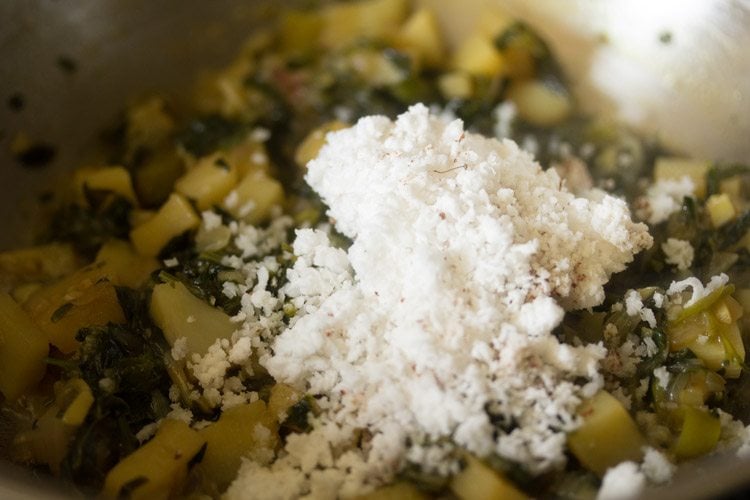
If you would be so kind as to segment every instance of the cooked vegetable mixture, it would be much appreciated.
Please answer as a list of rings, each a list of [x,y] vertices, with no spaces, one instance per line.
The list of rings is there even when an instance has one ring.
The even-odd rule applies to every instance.
[[[284,11],[273,28],[254,32],[232,65],[198,84],[192,108],[178,110],[167,96],[150,96],[127,108],[98,166],[77,168],[35,246],[0,253],[0,453],[9,460],[58,476],[86,493],[109,498],[227,497],[234,498],[563,498],[578,499],[636,494],[643,485],[668,483],[676,464],[715,452],[750,453],[750,386],[745,365],[750,297],[750,167],[675,156],[621,125],[580,112],[549,47],[526,25],[493,9],[467,38],[449,48],[432,11],[398,0],[367,0]],[[533,267],[534,285],[507,286],[522,271],[509,265],[503,286],[486,283],[499,248],[526,253],[516,262]],[[515,207],[552,199],[568,212],[515,213]],[[457,301],[429,309],[457,275]],[[513,245],[493,235],[495,226],[516,220]],[[455,207],[447,191],[482,193],[466,207]],[[553,225],[570,229],[569,240],[549,239]],[[522,352],[524,366],[503,361],[503,352]],[[483,207],[503,204],[503,217],[482,216]],[[475,186],[470,170],[495,178]],[[574,221],[573,210],[591,210],[589,220]],[[479,306],[493,299],[501,305],[488,313]],[[476,330],[476,342],[467,347],[460,339]],[[469,378],[495,362],[503,368]],[[471,250],[479,261],[455,257]],[[572,255],[554,246],[570,243]]]

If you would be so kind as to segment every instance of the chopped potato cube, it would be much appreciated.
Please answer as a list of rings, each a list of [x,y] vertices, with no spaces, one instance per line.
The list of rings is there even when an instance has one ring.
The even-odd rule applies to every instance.
[[[640,461],[646,441],[642,436],[635,423],[621,403],[606,391],[601,391],[592,398],[581,405],[578,412],[583,420],[582,425],[568,436],[568,444],[571,451],[583,466],[601,476],[610,468],[623,461]]]
[[[136,227],[147,222],[155,216],[157,212],[154,210],[139,209],[135,209],[130,212],[129,221],[130,227]]]
[[[420,63],[427,67],[439,67],[444,59],[445,47],[435,14],[431,9],[422,8],[411,15],[400,29],[395,38],[397,46],[403,48],[416,55]]]
[[[142,205],[148,207],[156,207],[162,204],[170,196],[175,181],[183,175],[185,170],[185,160],[172,145],[166,145],[158,148],[145,157],[143,161],[134,172],[134,178],[135,190]]]
[[[707,453],[714,449],[719,439],[721,432],[721,425],[719,419],[713,416],[706,410],[689,407],[685,407],[684,412],[682,428],[672,450],[678,458],[683,459],[698,457]]]
[[[477,23],[473,32],[491,40],[499,36],[509,27],[514,23],[515,18],[508,13],[498,2],[483,7],[477,17]]]
[[[137,201],[130,173],[124,168],[120,166],[110,166],[112,167],[80,169],[74,173],[74,179],[79,199],[86,202],[86,190],[97,191],[104,191],[111,192],[124,198],[135,205]]]
[[[222,207],[235,217],[251,224],[259,224],[266,221],[270,217],[272,208],[284,204],[284,191],[280,182],[261,171],[249,173],[224,200]]]
[[[460,500],[492,500],[496,499],[513,500],[521,500],[529,498],[512,484],[509,480],[474,457],[466,456],[466,467],[452,478],[450,488]]]
[[[730,196],[726,194],[717,194],[709,197],[706,201],[706,208],[708,211],[710,219],[714,228],[719,228],[735,218],[736,212],[732,202]]]
[[[118,463],[107,475],[101,497],[109,499],[122,498],[150,500],[174,498],[178,496],[185,482],[189,469],[204,448],[205,439],[183,422],[171,419],[165,419],[154,438]]]
[[[263,463],[268,463],[273,459],[278,440],[276,419],[271,415],[263,401],[259,400],[251,403],[234,406],[224,411],[218,421],[200,430],[201,437],[206,440],[207,446],[206,452],[196,472],[206,481],[214,484],[220,491],[226,488],[236,475],[244,457]]]
[[[536,126],[548,127],[558,124],[569,116],[572,110],[572,104],[569,96],[561,90],[554,89],[540,81],[532,80],[515,84],[509,89],[508,97],[516,106],[520,117]]]
[[[491,39],[478,35],[473,35],[464,40],[453,55],[452,62],[453,68],[464,71],[472,75],[493,77],[501,74],[504,69],[504,62],[501,54],[494,45]]]
[[[188,201],[182,195],[173,193],[154,216],[132,230],[130,234],[131,241],[140,255],[155,257],[171,239],[189,230],[197,228],[200,224],[200,219]]]
[[[334,48],[339,48],[350,44],[358,39],[381,39],[386,38],[394,32],[404,19],[407,13],[407,0],[365,0],[354,3],[336,3],[327,6],[321,11],[323,22],[320,40],[325,47]]]
[[[48,354],[49,347],[46,334],[35,325],[24,310],[6,293],[0,292],[0,390],[7,401],[13,401],[31,387],[37,384],[42,378],[46,369],[46,364],[44,360]]]
[[[174,187],[175,191],[194,201],[199,211],[206,210],[219,203],[231,190],[237,184],[237,171],[222,154],[213,154],[199,160],[197,164],[175,182]]]
[[[181,282],[173,282],[156,285],[153,290],[150,305],[150,313],[156,325],[162,330],[167,341],[172,345],[183,336],[187,339],[187,347],[190,352],[202,355],[206,353],[211,345],[219,338],[229,338],[236,329],[229,316],[221,310],[210,305],[194,295]]]
[[[699,198],[705,197],[706,193],[706,175],[711,166],[710,162],[698,160],[673,157],[659,157],[656,161],[654,169],[654,181],[667,180],[678,180],[685,176],[689,177],[693,181],[695,196]]]
[[[145,149],[153,149],[172,134],[175,128],[175,122],[168,112],[166,104],[161,97],[152,97],[128,109],[127,115],[126,142],[128,146],[127,156],[131,160]]]
[[[409,71],[398,63],[384,51],[373,48],[365,47],[350,51],[347,55],[347,62],[352,71],[364,82],[368,85],[374,87],[392,86],[404,81]]]
[[[284,50],[290,52],[301,52],[313,50],[317,47],[317,42],[319,39],[323,21],[319,13],[290,9],[285,11],[280,20],[279,33],[279,39]]]
[[[474,89],[474,81],[471,75],[463,71],[453,71],[440,76],[438,80],[438,86],[443,96],[449,99],[469,99],[473,95]]]
[[[125,317],[119,302],[116,291],[111,280],[114,279],[113,271],[101,263],[96,263],[77,271],[57,282],[42,287],[30,296],[23,306],[37,325],[47,334],[50,343],[62,352],[68,354],[76,350],[79,344],[75,336],[82,327],[102,326],[108,323],[125,323]]]
[[[64,276],[74,271],[80,265],[77,260],[75,252],[70,244],[62,243],[52,243],[38,246],[0,252],[0,288],[7,288],[30,282],[41,281],[47,281]]]
[[[159,268],[159,264],[156,258],[139,255],[134,249],[130,243],[120,240],[110,240],[103,245],[97,254],[95,261],[103,263],[112,270],[112,282],[117,285],[126,286],[132,288],[137,288],[147,280],[152,272]]]
[[[361,31],[363,36],[369,38],[385,38],[392,34],[396,27],[402,24],[408,12],[408,0],[365,0],[358,3],[359,10],[359,22]]]
[[[323,25],[321,30],[320,39],[320,43],[324,46],[330,48],[338,48],[343,47],[352,43],[359,38],[364,36],[360,28],[360,13],[361,9],[358,4],[350,3],[339,3],[328,6],[322,13]]]
[[[236,169],[238,178],[240,179],[253,172],[260,171],[270,174],[272,169],[269,156],[264,143],[253,139],[252,137],[248,137],[226,151],[225,156],[231,166]]]
[[[223,225],[209,229],[202,225],[197,232],[195,236],[195,243],[196,249],[200,252],[213,252],[222,250],[229,244],[233,237],[231,229],[227,226]]]

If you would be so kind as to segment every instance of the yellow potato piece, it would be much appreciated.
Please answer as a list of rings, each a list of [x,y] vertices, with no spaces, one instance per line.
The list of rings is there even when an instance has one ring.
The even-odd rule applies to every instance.
[[[204,479],[214,484],[220,491],[225,489],[234,478],[244,457],[263,463],[269,463],[273,458],[273,454],[278,442],[278,428],[276,420],[267,409],[265,403],[259,400],[252,403],[235,406],[224,411],[218,421],[200,430],[201,437],[206,440],[207,446],[206,452],[197,469],[198,474]]]
[[[565,94],[549,87],[540,81],[533,80],[514,84],[509,91],[508,97],[516,106],[520,117],[535,125],[548,127],[558,124],[569,116],[573,108],[570,98]]]
[[[407,0],[366,0],[354,3],[337,3],[323,8],[321,12],[323,23],[320,36],[320,41],[323,46],[330,48],[339,48],[350,44],[358,39],[381,39],[386,38],[394,32],[404,19],[407,13]]]
[[[250,173],[260,170],[266,173],[271,174],[271,169],[270,158],[264,144],[249,137],[227,150],[225,156],[230,165],[237,170],[238,178],[242,178]]]
[[[213,154],[199,160],[197,164],[175,182],[174,187],[175,191],[194,201],[199,211],[206,210],[219,203],[231,190],[237,184],[237,171],[223,154]]]
[[[698,457],[707,453],[714,449],[719,439],[721,432],[721,425],[719,419],[713,416],[705,410],[691,407],[685,407],[682,428],[673,448],[673,451],[678,458],[683,459]]]
[[[706,207],[712,224],[714,228],[719,228],[735,218],[737,214],[731,199],[729,195],[725,194],[716,194],[709,197],[706,201]]]
[[[79,266],[75,253],[71,245],[63,243],[51,243],[48,244],[0,252],[0,288],[4,289],[26,283],[37,281],[47,281],[65,276],[76,270]]]
[[[582,425],[568,436],[568,445],[571,451],[583,466],[601,476],[610,468],[624,461],[640,461],[646,441],[642,436],[635,423],[621,403],[606,391],[601,391],[592,398],[582,404],[578,411],[583,421]]]
[[[109,166],[111,167],[81,169],[75,172],[74,179],[79,199],[85,201],[85,190],[100,191],[106,191],[114,193],[130,201],[134,206],[137,202],[136,195],[133,186],[133,182],[130,174],[124,167],[118,166]]]
[[[656,161],[654,169],[654,181],[667,180],[678,180],[685,176],[689,177],[694,184],[696,197],[701,198],[705,197],[706,191],[706,175],[711,166],[710,162],[699,160],[674,157],[659,157]]]
[[[278,383],[271,388],[271,393],[268,404],[268,411],[279,422],[283,421],[289,409],[301,400],[302,396],[299,391],[286,384]]]
[[[185,337],[187,341],[187,348],[192,353],[205,354],[210,346],[219,338],[229,338],[236,329],[236,325],[232,323],[229,316],[221,310],[210,305],[192,294],[182,283],[174,282],[156,285],[153,290],[150,305],[150,314],[155,323],[163,332],[166,340],[173,346],[180,337]]]
[[[316,48],[323,22],[321,16],[316,12],[311,12],[289,9],[281,16],[279,30],[279,39],[284,50],[289,52],[304,51],[308,51]]]
[[[185,160],[172,145],[168,144],[158,148],[149,154],[141,165],[134,171],[134,185],[139,200],[144,206],[155,207],[163,204],[171,193],[175,181],[183,175],[185,170]]]
[[[126,142],[129,147],[129,155],[134,155],[138,150],[154,148],[160,143],[168,138],[175,128],[175,122],[168,112],[165,101],[159,97],[152,97],[131,107],[127,110],[127,119]]]
[[[399,30],[395,37],[396,45],[415,55],[421,64],[427,67],[439,67],[445,59],[445,47],[435,14],[431,9],[423,8],[413,13]]]
[[[204,447],[205,439],[183,422],[177,420],[165,419],[154,438],[118,463],[107,475],[101,497],[108,499],[122,498],[150,500],[165,499],[175,497],[182,489],[191,463]]]
[[[438,86],[443,96],[449,99],[468,99],[473,95],[474,89],[474,81],[471,75],[464,71],[453,71],[440,76],[438,80]]]
[[[190,204],[182,195],[173,193],[155,215],[131,231],[130,238],[133,245],[138,253],[145,256],[155,257],[171,239],[189,230],[197,228],[200,224],[200,219]]]
[[[35,325],[24,310],[6,293],[0,291],[0,391],[9,402],[15,400],[27,390],[37,384],[43,378],[46,368],[45,359],[48,354],[49,347],[46,334]]]
[[[66,355],[76,350],[79,344],[75,337],[81,327],[101,326],[111,323],[121,324],[125,322],[125,317],[119,302],[113,283],[114,273],[101,263],[96,263],[79,270],[57,282],[42,287],[31,295],[23,306],[33,320],[47,335],[50,343]]]
[[[478,35],[472,35],[463,41],[454,54],[452,60],[452,68],[464,71],[475,76],[483,76],[492,77],[501,74],[504,68],[504,63],[502,55],[496,48],[491,39]]]
[[[112,280],[114,284],[125,286],[132,288],[137,288],[147,280],[152,272],[159,268],[159,264],[156,258],[139,255],[134,249],[130,243],[123,241],[114,239],[107,242],[102,246],[97,254],[95,261],[104,263],[110,269],[112,269],[113,276]]]
[[[529,498],[507,479],[474,457],[466,456],[466,467],[452,478],[450,488],[460,500],[493,500],[497,499],[510,500],[523,500]]]
[[[224,201],[222,207],[235,217],[249,224],[261,224],[269,219],[273,207],[282,206],[284,201],[284,191],[281,183],[262,171],[256,171],[248,174],[237,186]]]

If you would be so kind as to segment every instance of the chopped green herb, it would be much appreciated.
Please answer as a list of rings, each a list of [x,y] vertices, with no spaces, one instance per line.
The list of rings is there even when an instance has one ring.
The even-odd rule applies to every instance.
[[[235,121],[231,121],[218,115],[211,115],[192,121],[177,137],[177,141],[190,153],[196,156],[203,156],[214,151],[229,142],[241,132],[246,129],[244,124]]]
[[[49,229],[43,239],[47,241],[66,241],[72,243],[81,254],[93,257],[103,243],[112,238],[127,239],[130,228],[129,216],[132,209],[131,203],[124,198],[107,196],[102,198],[100,204],[88,208],[75,203],[64,206],[56,211],[53,215]],[[91,200],[101,197],[92,193]]]

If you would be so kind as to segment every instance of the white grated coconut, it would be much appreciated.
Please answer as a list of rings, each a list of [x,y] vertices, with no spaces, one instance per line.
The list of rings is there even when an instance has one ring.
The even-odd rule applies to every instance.
[[[563,308],[590,307],[603,301],[603,284],[652,242],[645,225],[632,222],[625,202],[599,192],[583,200],[566,191],[554,170],[545,171],[511,141],[500,141],[465,132],[460,120],[449,122],[430,115],[426,107],[417,104],[395,122],[381,116],[362,118],[355,127],[330,134],[318,158],[309,163],[307,180],[328,205],[337,229],[354,240],[347,253],[331,247],[323,231],[299,230],[293,251],[298,257],[284,290],[299,310],[289,328],[282,332],[260,361],[276,379],[318,396],[323,411],[310,434],[291,435],[281,456],[269,469],[247,461],[227,493],[229,498],[331,497],[358,493],[388,481],[409,458],[423,467],[447,474],[455,469],[455,458],[443,445],[448,439],[482,457],[494,452],[536,473],[564,464],[565,433],[576,427],[575,407],[602,387],[597,365],[606,353],[601,345],[575,347],[560,343],[551,333],[563,317]],[[350,443],[355,429],[366,429],[371,437],[366,446],[342,450],[342,443]],[[504,430],[491,424],[487,409],[495,418],[512,424]]]

